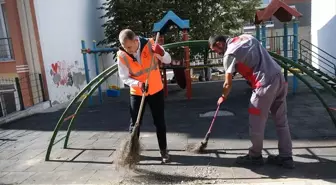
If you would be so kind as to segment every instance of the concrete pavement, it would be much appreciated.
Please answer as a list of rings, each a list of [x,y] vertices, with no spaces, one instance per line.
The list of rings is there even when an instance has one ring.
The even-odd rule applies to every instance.
[[[226,111],[234,115],[224,114],[217,118],[212,135],[209,141],[207,153],[203,154],[192,154],[184,151],[187,144],[200,142],[205,135],[212,118],[203,116],[215,111],[217,97],[221,89],[222,82],[193,84],[193,100],[185,100],[185,90],[181,90],[174,86],[169,86],[169,96],[166,101],[166,115],[168,134],[168,146],[170,151],[172,162],[166,165],[160,164],[158,147],[154,128],[149,110],[145,112],[144,123],[141,128],[141,142],[144,148],[141,161],[135,171],[130,171],[115,168],[114,160],[120,143],[127,135],[129,119],[128,110],[128,92],[124,91],[119,98],[105,98],[104,104],[84,108],[79,115],[70,138],[69,148],[63,149],[63,139],[67,126],[65,124],[57,137],[58,142],[53,148],[50,161],[44,161],[48,143],[62,110],[50,111],[1,126],[0,135],[0,184],[301,184],[331,184],[335,182],[336,156],[336,130],[326,111],[315,96],[301,84],[296,95],[288,94],[288,116],[292,134],[295,159],[297,168],[293,170],[287,170],[268,165],[251,168],[238,166],[233,162],[237,156],[245,154],[250,144],[247,125],[248,117],[247,108],[250,92],[244,81],[235,81],[233,90],[227,102],[221,107],[221,111]],[[277,153],[277,145],[276,134],[273,122],[269,119],[265,132],[264,153],[265,159],[269,153]],[[322,91],[328,103],[333,104],[335,99]]]

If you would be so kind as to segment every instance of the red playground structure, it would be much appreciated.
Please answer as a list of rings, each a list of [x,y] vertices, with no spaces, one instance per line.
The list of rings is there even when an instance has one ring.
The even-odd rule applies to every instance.
[[[184,67],[180,67],[168,66],[161,64],[160,66],[162,73],[164,84],[164,90],[166,98],[168,96],[167,81],[167,69],[173,69],[174,74],[177,84],[183,89],[187,88],[186,89],[186,95],[187,99],[190,99],[192,94],[191,89],[191,84],[190,61],[190,51],[189,47],[185,46],[184,49]],[[189,24],[189,20],[183,20],[179,17],[173,12],[172,11],[168,11],[166,15],[159,21],[155,23],[152,31],[155,33],[160,31],[160,38],[159,42],[162,46],[164,43],[164,37],[163,35],[171,25],[175,25],[178,27],[179,31],[182,31],[183,35],[181,40],[186,41],[189,39],[188,32],[190,28]]]

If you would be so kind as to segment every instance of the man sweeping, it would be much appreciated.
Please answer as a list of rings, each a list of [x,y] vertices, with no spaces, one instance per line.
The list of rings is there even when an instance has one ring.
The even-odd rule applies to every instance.
[[[257,39],[250,35],[245,34],[232,38],[220,35],[212,36],[209,39],[210,48],[217,53],[223,55],[224,59],[223,63],[225,70],[225,81],[223,85],[223,89],[222,94],[217,103],[220,104],[228,98],[232,85],[232,74],[236,72],[240,73],[251,85],[253,89],[248,111],[249,113],[249,127],[250,137],[252,144],[247,155],[238,157],[236,161],[239,164],[253,164],[260,165],[265,164],[262,155],[264,133],[265,125],[270,111],[275,122],[278,139],[278,143],[279,155],[274,156],[270,155],[267,160],[268,163],[282,166],[286,168],[294,168],[294,163],[292,157],[292,142],[288,124],[286,99],[287,91],[287,84],[282,74],[280,66],[272,58],[264,47],[260,43]]]
[[[148,102],[151,111],[156,131],[162,162],[165,163],[169,161],[169,156],[167,150],[166,128],[164,112],[164,98],[163,85],[159,68],[158,60],[166,64],[171,63],[171,57],[169,53],[164,50],[162,46],[155,44],[153,38],[146,38],[138,36],[130,29],[123,29],[119,35],[119,39],[121,46],[117,54],[118,69],[119,75],[123,82],[130,87],[130,111],[131,117],[130,132],[131,132],[136,122],[139,110],[143,92],[147,91],[144,107]],[[145,81],[146,81],[148,72],[150,72],[150,76],[148,80],[148,85],[145,89]],[[151,69],[150,68],[153,54],[156,59]],[[145,107],[142,110],[141,117],[139,125],[141,125],[143,115]],[[139,138],[140,130],[139,132],[138,136]]]

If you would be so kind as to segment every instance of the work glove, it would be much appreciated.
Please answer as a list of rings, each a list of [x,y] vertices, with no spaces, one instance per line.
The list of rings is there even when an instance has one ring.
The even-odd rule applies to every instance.
[[[139,86],[144,94],[144,92],[147,93],[148,92],[149,86],[147,83],[147,87],[144,82],[138,82],[138,88]]]
[[[223,96],[222,96],[218,99],[217,104],[218,105],[222,104],[225,100],[226,98]]]
[[[159,44],[154,44],[152,47],[153,52],[160,55],[160,56],[164,56],[165,51],[163,49]]]

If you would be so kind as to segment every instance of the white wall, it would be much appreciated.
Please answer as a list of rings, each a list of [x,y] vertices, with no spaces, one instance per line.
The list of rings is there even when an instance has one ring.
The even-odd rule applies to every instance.
[[[333,56],[336,56],[336,38],[335,34],[336,26],[336,0],[323,0],[323,4],[321,0],[312,0],[311,34],[312,45],[313,44],[320,48],[324,50]],[[332,72],[335,70],[328,66],[323,64],[316,58],[313,63],[315,63],[314,66],[319,68],[325,72],[329,73],[330,75],[334,75]],[[332,62],[336,65],[336,60],[327,55],[315,48],[312,48],[313,51]],[[324,60],[321,57],[320,60]]]
[[[83,57],[81,53],[81,40],[86,40],[86,47],[92,47],[92,40],[102,40],[104,36],[102,25],[105,21],[98,18],[104,13],[96,9],[106,0],[34,0],[37,20],[40,37],[41,46],[45,68],[49,94],[52,104],[61,103],[71,100],[86,84]],[[92,80],[96,75],[93,55],[88,56],[89,75]],[[111,57],[104,59],[104,65],[105,69],[113,64]],[[103,65],[101,57],[99,61],[101,73]],[[71,78],[67,77],[70,73]],[[106,88],[105,84],[102,88]]]

